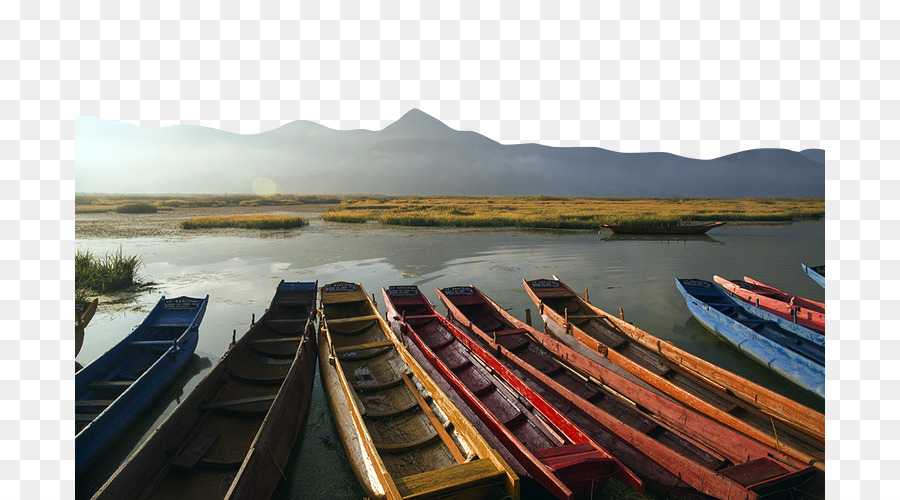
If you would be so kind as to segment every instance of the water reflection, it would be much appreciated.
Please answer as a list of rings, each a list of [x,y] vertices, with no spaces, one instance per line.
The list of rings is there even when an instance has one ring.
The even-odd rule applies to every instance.
[[[606,242],[615,241],[650,241],[673,242],[679,242],[683,243],[692,242],[705,242],[719,244],[725,244],[705,234],[699,235],[652,235],[624,234],[612,233],[602,240]]]

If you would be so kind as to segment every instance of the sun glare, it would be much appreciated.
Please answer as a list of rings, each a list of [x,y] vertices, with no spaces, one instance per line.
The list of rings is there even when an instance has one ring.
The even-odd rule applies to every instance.
[[[276,193],[276,186],[275,182],[268,178],[264,177],[258,177],[253,180],[252,187],[253,192],[257,195],[263,196],[267,196],[272,195]]]

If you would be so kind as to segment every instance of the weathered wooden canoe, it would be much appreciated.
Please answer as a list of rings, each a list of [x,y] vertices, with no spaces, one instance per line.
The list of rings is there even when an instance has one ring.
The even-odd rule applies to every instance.
[[[742,352],[786,379],[824,399],[824,339],[818,335],[821,344],[786,328],[794,323],[783,326],[776,321],[777,316],[766,318],[751,314],[742,302],[737,302],[717,288],[711,282],[697,279],[676,279],[676,286],[685,299],[688,308],[697,320],[723,340],[731,344]],[[818,334],[806,330],[811,335]]]
[[[519,494],[519,478],[500,456],[464,417],[413,358],[380,316],[362,286],[354,283],[336,282],[321,288],[321,321],[319,331],[320,369],[336,424],[349,460],[363,488],[371,498],[406,499],[457,498],[482,499],[496,485],[515,499]]]
[[[562,342],[574,347],[580,344],[588,348],[592,360],[623,371],[687,406],[759,441],[824,470],[824,415],[766,388],[715,365],[652,335],[619,317],[613,316],[580,297],[555,276],[554,279],[523,280],[527,292],[537,306],[546,324]]]
[[[825,330],[825,323],[824,304],[790,294],[747,277],[742,280],[728,280],[716,275],[713,280],[740,300],[819,333],[824,334]]]
[[[422,365],[434,380],[444,379],[454,390],[447,396],[461,401],[456,406],[467,405],[487,430],[500,444],[496,448],[509,464],[519,464],[528,476],[537,481],[558,498],[591,498],[592,494],[602,490],[610,477],[614,476],[639,491],[643,490],[642,481],[529,386],[504,380],[502,373],[508,373],[488,352],[468,338],[444,317],[438,314],[416,286],[392,286],[382,291],[392,329],[399,333],[412,353],[420,353],[425,359]]]
[[[825,288],[825,265],[817,266],[810,267],[805,264],[801,263],[804,272],[818,284],[824,288]]]
[[[820,472],[803,462],[767,446],[682,406],[669,399],[602,368],[576,352],[515,318],[473,286],[440,289],[439,296],[452,318],[507,366],[517,371],[555,406],[568,414],[590,434],[612,433],[638,452],[623,453],[621,459],[635,471],[665,482],[656,484],[672,496],[691,496],[681,482],[694,489],[693,495],[701,494],[726,499],[750,499],[786,491],[804,485]],[[659,475],[658,466],[669,472],[670,478]]]
[[[711,229],[725,224],[725,222],[715,222],[706,224],[690,225],[671,224],[669,225],[613,225],[603,224],[601,227],[608,229],[614,233],[619,234],[702,234]]]
[[[83,344],[84,336],[84,329],[90,321],[95,313],[98,306],[98,300],[96,297],[93,301],[75,300],[75,356],[77,357]]]
[[[142,322],[129,334],[111,349],[76,373],[75,380],[76,476],[100,455],[118,434],[140,415],[179,373],[195,350],[198,340],[198,329],[206,310],[209,296],[202,299],[187,297],[168,299],[162,297]]]
[[[317,357],[315,346],[315,303],[317,284],[313,282],[282,282],[278,286],[268,309],[237,342],[233,343],[218,362],[133,455],[128,459],[96,494],[95,499],[150,498],[172,499],[269,498],[279,481],[305,415],[312,388]]]

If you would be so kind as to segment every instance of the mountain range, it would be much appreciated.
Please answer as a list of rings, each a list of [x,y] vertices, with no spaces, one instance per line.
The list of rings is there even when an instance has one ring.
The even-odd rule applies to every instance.
[[[648,196],[717,197],[771,196],[776,197],[825,197],[825,152],[821,150],[754,149],[704,161],[666,153],[622,153],[594,147],[551,147],[538,144],[501,144],[476,132],[456,130],[415,108],[382,130],[334,130],[310,121],[295,121],[262,134],[242,135],[191,124],[148,129],[125,123],[86,117],[76,118],[76,191],[82,193],[249,193],[263,186],[281,194],[364,193],[407,195],[465,194],[474,195]]]

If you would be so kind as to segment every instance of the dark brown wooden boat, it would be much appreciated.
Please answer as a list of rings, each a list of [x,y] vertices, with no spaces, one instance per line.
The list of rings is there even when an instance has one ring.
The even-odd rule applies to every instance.
[[[701,494],[724,499],[747,499],[787,492],[799,486],[805,486],[819,471],[794,458],[766,446],[595,365],[584,357],[512,316],[473,286],[439,289],[439,298],[447,306],[449,315],[491,351],[499,354],[504,363],[520,371],[522,377],[541,389],[551,403],[573,415],[578,415],[585,430],[605,429],[624,440],[646,456],[633,466],[623,457],[619,458],[636,471],[644,470],[647,462],[655,462]],[[679,485],[661,484],[673,496],[690,496]]]
[[[715,222],[711,223],[694,225],[670,224],[666,225],[615,225],[603,224],[601,227],[608,229],[614,233],[620,234],[703,234],[711,229],[725,224],[725,222]]]
[[[95,495],[95,499],[161,499],[268,498],[283,476],[283,471],[304,417],[311,392],[316,363],[315,313],[316,283],[281,281],[268,310],[237,342],[232,344],[220,360],[135,453],[117,471]]]
[[[334,418],[349,461],[363,488],[371,498],[406,499],[479,499],[499,488],[515,499],[519,497],[519,477],[464,417],[413,358],[380,316],[362,286],[354,283],[338,282],[322,286],[319,337],[320,369]]]
[[[527,292],[537,306],[547,326],[564,343],[584,344],[589,349],[593,360],[612,363],[679,402],[767,445],[778,449],[824,471],[824,415],[678,348],[671,343],[657,338],[621,318],[610,315],[580,297],[560,280],[555,277],[551,280],[523,280]]]
[[[452,388],[448,395],[458,405],[470,408],[483,429],[498,443],[495,447],[508,463],[519,465],[525,474],[541,484],[558,498],[589,498],[603,489],[610,477],[614,476],[641,492],[644,486],[636,476],[527,385],[516,387],[504,380],[501,374],[506,370],[480,346],[475,344],[446,319],[438,314],[416,286],[393,286],[382,290],[388,317],[394,331],[399,332],[411,352],[424,358],[421,364],[435,380],[444,379]]]

